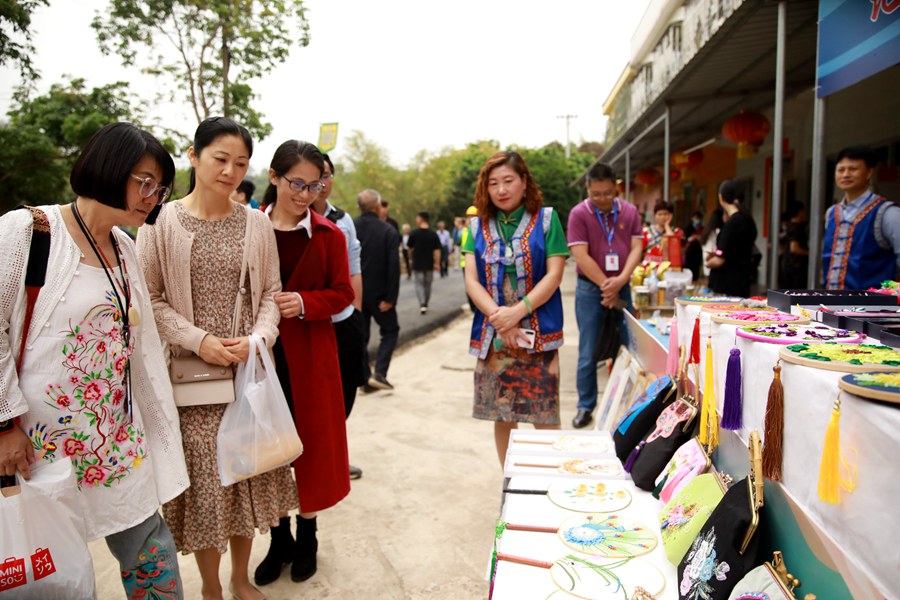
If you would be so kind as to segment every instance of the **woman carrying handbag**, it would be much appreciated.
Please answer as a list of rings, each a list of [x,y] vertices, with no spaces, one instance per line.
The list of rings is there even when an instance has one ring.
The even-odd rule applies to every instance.
[[[234,399],[233,387],[225,386],[230,395],[208,393],[206,383],[180,383],[178,368],[184,357],[198,356],[194,370],[184,369],[185,377],[207,365],[212,373],[248,360],[249,333],[259,334],[270,348],[278,335],[279,312],[274,298],[280,287],[277,252],[272,228],[264,214],[228,199],[247,171],[253,144],[248,131],[228,118],[212,117],[200,123],[188,155],[193,169],[191,190],[185,198],[165,206],[155,226],[140,231],[138,247],[161,337],[166,341],[173,355],[173,383],[185,400],[179,408],[186,460],[191,479],[191,488],[162,508],[180,551],[194,554],[202,577],[202,597],[210,600],[223,598],[218,572],[221,555],[231,546],[231,590],[241,600],[257,600],[264,597],[249,581],[248,566],[255,529],[265,532],[282,513],[298,506],[289,467],[282,467],[224,488],[219,479],[216,439],[226,404],[216,403]],[[190,402],[191,393],[203,397]]]
[[[127,598],[162,597],[183,599],[175,546],[170,532],[158,512],[159,506],[182,493],[189,485],[174,402],[147,289],[132,240],[115,225],[138,227],[154,220],[171,187],[176,169],[170,155],[152,135],[127,123],[108,124],[93,136],[73,166],[69,181],[77,197],[71,204],[12,211],[0,218],[0,359],[0,475],[19,475],[28,481],[30,464],[71,460],[85,508],[85,528],[88,539],[104,538],[119,563]],[[43,592],[42,597],[62,597],[63,593]],[[47,524],[59,515],[43,514]]]

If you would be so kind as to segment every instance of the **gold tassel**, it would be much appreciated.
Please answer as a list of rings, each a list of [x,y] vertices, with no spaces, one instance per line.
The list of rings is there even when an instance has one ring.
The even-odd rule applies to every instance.
[[[818,494],[821,501],[836,505],[841,502],[840,488],[851,493],[856,485],[852,476],[852,470],[848,468],[851,474],[847,480],[840,475],[841,462],[847,467],[841,455],[840,440],[840,427],[841,403],[840,394],[834,404],[830,420],[826,431],[819,477],[818,486]]]
[[[713,365],[713,354],[711,344],[711,338],[708,338],[705,357],[706,363],[700,424],[699,441],[707,446],[707,452],[711,453],[718,445],[718,435],[719,423],[717,411],[717,402],[715,392]]]
[[[779,359],[773,368],[774,374],[773,380],[770,386],[765,416],[763,459],[763,475],[770,480],[777,481],[781,479],[782,473],[782,450],[784,421],[784,392],[781,380],[781,360]]]

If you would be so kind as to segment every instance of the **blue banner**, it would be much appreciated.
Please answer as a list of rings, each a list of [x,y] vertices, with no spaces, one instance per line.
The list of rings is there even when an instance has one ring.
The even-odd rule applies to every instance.
[[[823,97],[847,87],[900,62],[900,0],[819,0],[819,54],[817,70],[818,96]]]

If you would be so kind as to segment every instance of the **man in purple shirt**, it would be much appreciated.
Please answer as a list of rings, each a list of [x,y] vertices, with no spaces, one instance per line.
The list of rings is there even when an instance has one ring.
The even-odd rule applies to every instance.
[[[567,241],[576,264],[578,278],[575,295],[576,319],[579,331],[579,342],[577,372],[578,411],[572,423],[575,428],[585,427],[591,422],[598,395],[595,352],[598,340],[602,334],[600,328],[607,310],[621,306],[631,311],[630,276],[642,257],[642,223],[636,208],[631,204],[616,197],[617,190],[615,176],[610,166],[598,162],[591,168],[586,179],[588,197],[571,211],[568,220]],[[623,345],[628,342],[624,322],[621,329]]]

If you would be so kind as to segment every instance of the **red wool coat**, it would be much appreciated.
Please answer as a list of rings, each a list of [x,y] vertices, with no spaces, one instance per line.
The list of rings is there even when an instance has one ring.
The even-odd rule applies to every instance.
[[[344,407],[336,342],[331,316],[350,304],[354,297],[349,277],[346,243],[342,232],[330,221],[311,211],[313,236],[307,241],[305,230],[276,232],[285,291],[300,293],[305,307],[305,319],[282,318],[279,329],[289,372],[296,424],[304,449],[294,465],[301,510],[306,513],[333,507],[350,492],[349,469]]]

